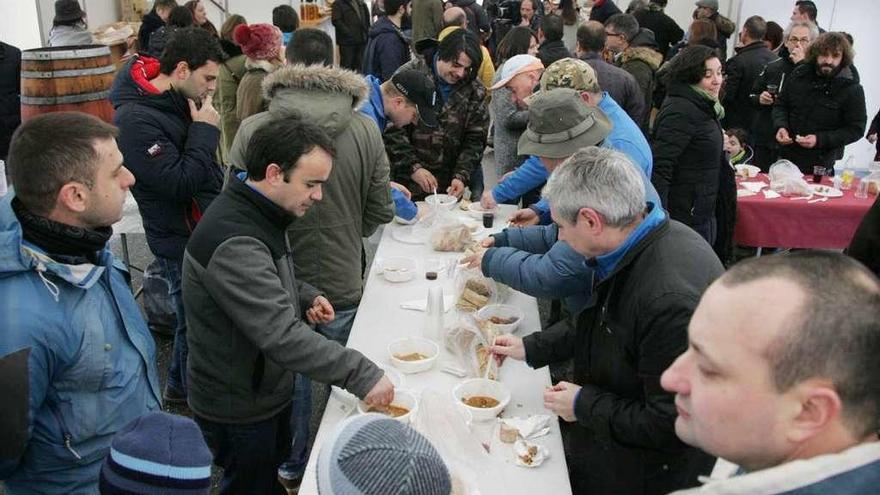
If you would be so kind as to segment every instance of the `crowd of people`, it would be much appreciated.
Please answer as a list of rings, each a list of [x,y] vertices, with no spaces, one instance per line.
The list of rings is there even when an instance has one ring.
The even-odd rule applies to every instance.
[[[733,164],[753,164],[765,171],[781,158],[809,173],[819,164],[832,173],[846,146],[864,137],[879,147],[880,113],[869,126],[851,35],[819,29],[815,3],[798,0],[785,29],[759,16],[746,16],[740,28],[720,13],[717,0],[698,0],[687,30],[664,13],[666,0],[635,0],[624,13],[610,0],[596,0],[582,20],[575,2],[439,0],[335,0],[330,13],[337,40],[320,29],[300,27],[297,12],[285,4],[274,9],[272,25],[230,15],[217,31],[201,1],[155,0],[137,35],[139,49],[116,74],[109,98],[115,110],[113,125],[76,111],[49,113],[22,122],[16,106],[21,52],[0,42],[0,150],[12,186],[0,199],[0,392],[0,477],[7,493],[209,493],[212,465],[223,468],[220,493],[285,493],[301,483],[309,456],[312,381],[344,388],[369,405],[389,405],[395,388],[383,369],[347,344],[361,298],[366,264],[363,241],[396,217],[413,222],[420,212],[416,201],[439,191],[493,208],[502,203],[520,205],[506,229],[485,239],[460,262],[527,295],[558,302],[559,311],[539,333],[499,336],[488,349],[500,365],[512,358],[535,368],[573,361],[573,371],[542,392],[544,405],[565,425],[565,454],[573,493],[873,493],[880,478],[880,368],[880,202],[875,201],[845,253],[804,250],[737,261],[734,255],[736,192]],[[329,435],[318,455],[317,485],[322,494],[455,494],[456,473],[419,431],[380,415],[368,414],[346,420]],[[159,379],[154,338],[130,288],[127,269],[110,251],[109,242],[129,191],[135,199],[173,318],[173,351],[164,385]],[[58,0],[49,45],[89,44],[85,14],[76,0]],[[493,148],[498,184],[483,184],[484,157]],[[730,476],[709,478],[719,457],[739,466]],[[163,404],[186,404],[192,417],[161,412]]]

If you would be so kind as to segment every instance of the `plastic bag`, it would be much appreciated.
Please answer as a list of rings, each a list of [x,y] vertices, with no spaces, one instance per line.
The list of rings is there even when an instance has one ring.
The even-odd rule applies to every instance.
[[[456,307],[460,310],[466,312],[474,312],[490,304],[502,303],[509,294],[509,288],[491,279],[484,276],[479,268],[459,268],[456,273],[455,285]]]
[[[802,180],[803,175],[800,170],[795,164],[788,160],[779,160],[769,167],[769,176],[771,181],[778,181],[790,177],[794,177]]]
[[[448,350],[456,356],[461,366],[470,378],[487,378],[495,381],[498,377],[498,364],[492,357],[488,350],[490,343],[485,334],[475,325],[471,319],[462,318],[454,325],[444,330],[444,344]]]
[[[450,215],[440,215],[435,221],[430,233],[430,244],[434,250],[444,252],[463,252],[474,243],[472,230],[469,226]]]
[[[880,171],[873,171],[861,180],[867,183],[867,190],[868,194],[875,195],[880,194]]]
[[[145,268],[143,279],[143,303],[149,328],[154,332],[164,335],[173,336],[177,325],[177,320],[172,300],[169,294],[169,283],[165,277],[161,266],[158,260],[154,260]]]
[[[803,175],[796,165],[787,160],[779,160],[770,167],[769,174],[771,180],[770,187],[773,191],[785,196],[809,196],[813,194],[813,188],[803,179]]]

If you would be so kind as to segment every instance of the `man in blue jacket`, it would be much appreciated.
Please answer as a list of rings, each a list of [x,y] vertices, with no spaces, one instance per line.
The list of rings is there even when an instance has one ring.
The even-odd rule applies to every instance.
[[[138,182],[131,188],[142,217],[148,245],[162,268],[177,319],[173,350],[164,397],[167,402],[186,402],[186,325],[180,285],[184,249],[189,237],[206,208],[221,189],[223,173],[215,158],[220,136],[219,115],[212,105],[212,97],[223,55],[218,40],[203,29],[189,28],[178,31],[169,41],[160,59],[137,55],[119,71],[111,91],[110,99],[116,110],[114,121],[119,127],[119,146],[127,165]]]
[[[385,15],[379,18],[371,27],[364,57],[363,74],[374,76],[384,82],[391,78],[395,71],[410,60],[410,40],[401,27],[409,9],[409,0],[384,0]]]
[[[429,76],[417,70],[407,69],[398,72],[384,83],[371,74],[366,77],[370,93],[367,102],[361,107],[360,111],[374,120],[383,135],[390,119],[393,127],[402,128],[422,120],[428,127],[436,127],[437,123],[434,107],[436,96],[433,82]],[[417,207],[411,200],[411,193],[406,187],[391,180],[391,191],[395,206],[395,215],[407,222],[414,221],[417,214]]]
[[[112,436],[130,421],[161,406],[154,343],[127,284],[128,273],[107,247],[113,224],[121,219],[124,199],[135,178],[125,167],[115,141],[117,129],[87,114],[62,112],[35,117],[19,127],[12,139],[8,162],[14,188],[0,200],[0,396],[3,400],[0,415],[0,477],[8,494],[97,494],[100,466],[109,452]]]

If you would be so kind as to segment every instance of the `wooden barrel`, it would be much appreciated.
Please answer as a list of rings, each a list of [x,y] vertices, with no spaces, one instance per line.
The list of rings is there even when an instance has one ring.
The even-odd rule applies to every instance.
[[[107,122],[112,122],[114,112],[108,98],[116,70],[109,47],[104,45],[84,45],[41,48],[22,51],[21,82],[21,114],[23,120],[45,113],[61,111],[78,111],[91,114]]]

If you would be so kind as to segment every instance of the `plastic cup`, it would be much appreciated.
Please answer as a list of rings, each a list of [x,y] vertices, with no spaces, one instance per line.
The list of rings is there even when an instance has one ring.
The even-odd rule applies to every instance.
[[[817,184],[821,183],[822,179],[826,172],[826,167],[822,166],[813,166],[813,182]]]
[[[868,181],[860,180],[856,189],[854,196],[859,199],[866,199],[868,196]]]

